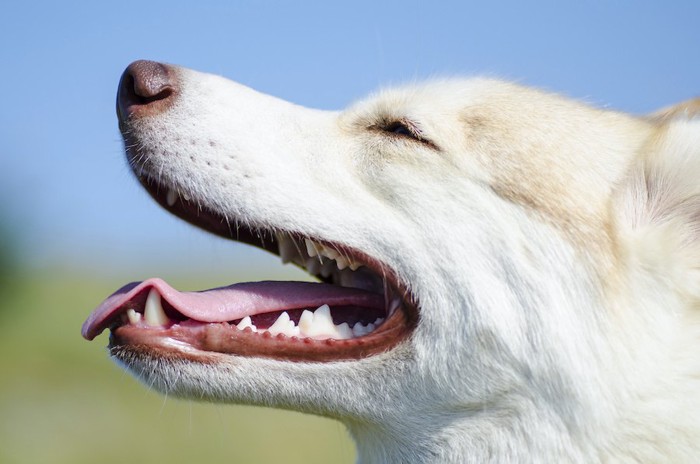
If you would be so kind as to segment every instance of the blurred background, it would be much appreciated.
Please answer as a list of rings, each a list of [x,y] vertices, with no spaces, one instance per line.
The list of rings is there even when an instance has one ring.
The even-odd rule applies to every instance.
[[[339,3],[323,1],[299,2],[242,1],[196,2],[177,1],[55,2],[5,0],[0,8],[0,412],[0,463],[245,462],[352,463],[355,451],[343,427],[333,421],[287,412],[168,399],[148,390],[107,359],[105,334],[89,344],[79,336],[83,319],[106,296],[126,282],[158,275],[183,291],[265,278],[305,278],[302,274],[259,251],[205,234],[165,213],[143,192],[126,167],[114,112],[116,86],[123,68],[134,59],[160,60],[223,75],[270,94],[311,107],[337,110],[379,87],[433,77],[474,74],[501,77],[565,94],[598,105],[641,114],[700,94],[700,3],[696,1],[658,2],[543,2],[535,6],[516,1],[481,2],[357,1]]]

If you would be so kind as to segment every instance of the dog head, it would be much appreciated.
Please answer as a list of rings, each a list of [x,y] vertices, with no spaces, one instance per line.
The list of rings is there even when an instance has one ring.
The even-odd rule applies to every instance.
[[[487,448],[505,428],[531,446],[593,454],[612,440],[619,421],[633,420],[638,398],[659,387],[658,365],[695,337],[682,328],[693,321],[698,294],[700,122],[671,111],[648,119],[595,109],[554,95],[491,79],[445,80],[383,91],[339,113],[307,109],[260,93],[220,77],[149,62],[136,62],[127,69],[120,84],[118,111],[128,160],[140,182],[165,209],[211,232],[257,245],[301,266],[329,285],[260,283],[200,294],[182,296],[157,279],[132,285],[118,292],[87,321],[83,333],[90,339],[105,328],[112,328],[111,354],[148,384],[174,395],[294,409],[342,419],[368,450],[424,448],[429,455],[450,454],[456,434],[473,434],[469,446]],[[269,328],[286,308],[294,325],[300,325],[301,310],[325,298],[352,313],[342,336],[309,337],[251,329],[248,323]],[[161,297],[165,320],[143,323],[149,299]],[[698,362],[686,362],[674,375],[697,375]]]

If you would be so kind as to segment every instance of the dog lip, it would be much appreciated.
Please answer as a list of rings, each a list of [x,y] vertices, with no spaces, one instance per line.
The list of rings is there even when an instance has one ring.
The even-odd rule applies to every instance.
[[[144,173],[136,176],[143,187],[162,208],[189,223],[206,231],[227,239],[232,239],[253,245],[276,254],[278,253],[277,245],[275,241],[260,242],[247,228],[237,227],[234,231],[230,221],[225,220],[213,213],[207,214],[209,210],[205,205],[197,204],[185,200],[181,197],[170,205],[167,194],[172,190],[165,185],[155,182]]]
[[[310,338],[290,337],[280,334],[274,335],[269,332],[255,333],[249,329],[239,330],[225,323],[199,324],[193,327],[182,324],[175,324],[166,328],[146,328],[123,325],[112,330],[110,340],[110,350],[113,354],[125,351],[139,351],[151,356],[185,359],[201,363],[215,361],[221,356],[263,357],[278,360],[301,362],[327,362],[347,360],[358,360],[385,352],[405,340],[412,330],[413,326],[407,316],[410,312],[397,309],[375,332],[356,338],[339,340],[335,339],[327,339],[319,340]]]

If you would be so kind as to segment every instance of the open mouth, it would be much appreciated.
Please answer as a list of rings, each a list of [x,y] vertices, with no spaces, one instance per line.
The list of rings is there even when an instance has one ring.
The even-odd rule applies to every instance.
[[[295,263],[320,282],[249,282],[198,292],[179,292],[158,278],[126,285],[104,301],[90,316],[83,326],[83,336],[91,340],[107,328],[111,330],[110,349],[134,348],[154,354],[164,353],[199,359],[211,353],[266,357],[293,361],[329,361],[362,358],[387,351],[405,339],[412,331],[417,321],[418,311],[408,292],[391,269],[365,253],[338,243],[305,235],[296,231],[257,229],[234,223],[176,191],[139,175],[140,182],[161,206],[191,223],[223,237],[251,244],[278,255],[284,263]]]

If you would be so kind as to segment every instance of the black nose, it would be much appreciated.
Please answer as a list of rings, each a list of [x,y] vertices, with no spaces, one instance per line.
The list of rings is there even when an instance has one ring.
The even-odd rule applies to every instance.
[[[117,112],[120,122],[149,115],[155,115],[164,111],[170,106],[177,91],[177,80],[173,68],[167,65],[152,61],[140,60],[132,63],[127,67],[120,79],[117,97]]]

